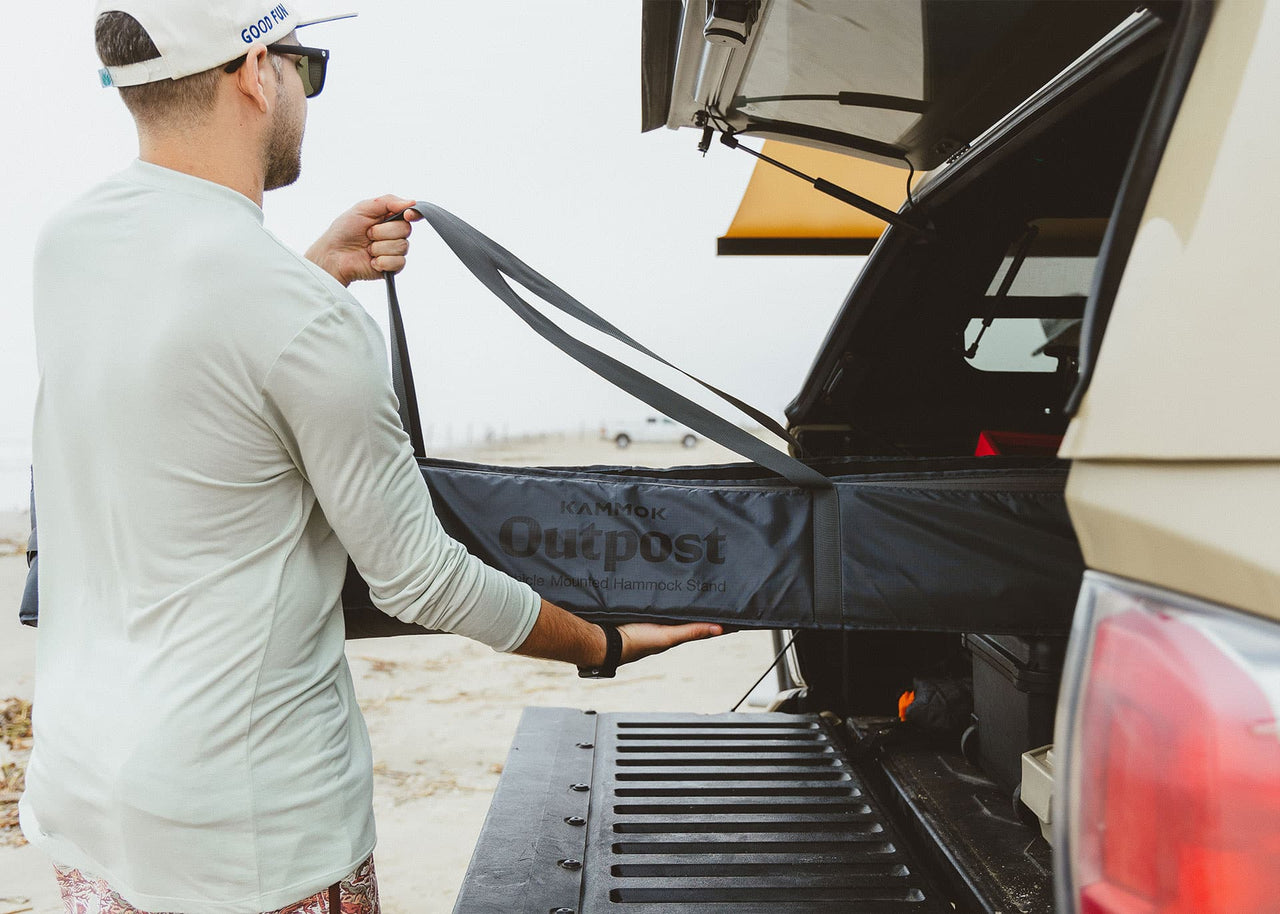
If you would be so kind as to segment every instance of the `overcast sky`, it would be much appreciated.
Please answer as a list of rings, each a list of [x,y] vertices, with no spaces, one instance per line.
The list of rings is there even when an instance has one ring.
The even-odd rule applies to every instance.
[[[703,160],[693,130],[639,133],[640,0],[379,0],[363,4],[356,20],[313,27],[304,33],[305,43],[332,49],[324,94],[310,103],[301,181],[265,198],[266,225],[300,250],[341,210],[357,199],[392,192],[437,203],[453,211],[671,361],[778,416],[793,396],[863,258],[715,257],[715,239],[729,227],[753,161],[718,145]],[[89,0],[57,0],[9,9],[9,34],[31,36],[7,43],[2,108],[5,137],[1,259],[8,287],[0,303],[0,446],[0,461],[27,446],[37,377],[30,311],[31,247],[42,219],[129,162],[137,152],[131,121],[113,91],[98,88]],[[649,411],[545,344],[457,266],[441,243],[419,228],[408,267],[399,282],[425,424],[437,443],[495,432],[578,428]],[[382,284],[354,289],[368,310],[385,322]],[[0,467],[0,509],[15,502],[13,477]],[[350,9],[325,0],[324,10]]]

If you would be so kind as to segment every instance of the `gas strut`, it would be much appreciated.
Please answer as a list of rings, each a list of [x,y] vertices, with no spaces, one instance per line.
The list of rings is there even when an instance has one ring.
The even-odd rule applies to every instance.
[[[932,230],[915,224],[897,213],[868,199],[820,177],[815,178],[751,148],[741,145],[733,133],[725,130],[721,135],[720,142],[732,149],[739,149],[759,159],[807,182],[818,191],[890,224],[931,240],[937,237]],[[704,135],[704,144],[710,139]]]

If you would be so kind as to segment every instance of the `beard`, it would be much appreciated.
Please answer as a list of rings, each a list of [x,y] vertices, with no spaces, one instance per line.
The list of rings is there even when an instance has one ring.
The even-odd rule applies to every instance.
[[[277,106],[277,114],[267,139],[264,190],[268,191],[291,185],[298,180],[301,172],[301,148],[305,124],[305,116],[299,116],[297,109],[289,109],[284,103]],[[283,92],[278,92],[277,98],[283,102]]]

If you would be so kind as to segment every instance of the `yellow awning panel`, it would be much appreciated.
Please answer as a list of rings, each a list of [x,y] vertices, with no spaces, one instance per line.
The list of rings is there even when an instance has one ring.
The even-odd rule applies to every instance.
[[[718,241],[718,254],[867,254],[886,226],[884,222],[817,191],[805,181],[763,161],[758,161],[729,230]],[[770,140],[765,142],[762,152],[814,178],[823,178],[895,211],[901,206],[906,197],[907,170],[818,149]]]

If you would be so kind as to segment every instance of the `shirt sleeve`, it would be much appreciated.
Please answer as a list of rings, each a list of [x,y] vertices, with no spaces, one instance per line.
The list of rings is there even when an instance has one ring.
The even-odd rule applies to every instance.
[[[414,459],[410,440],[400,425],[397,402],[391,386],[382,337],[377,325],[357,303],[340,302],[317,316],[291,340],[267,373],[262,392],[265,417],[314,491],[327,520],[369,586],[374,605],[401,620],[466,636],[506,652],[520,646],[536,621],[541,601],[528,585],[484,564],[444,531],[433,508],[430,493]]]

